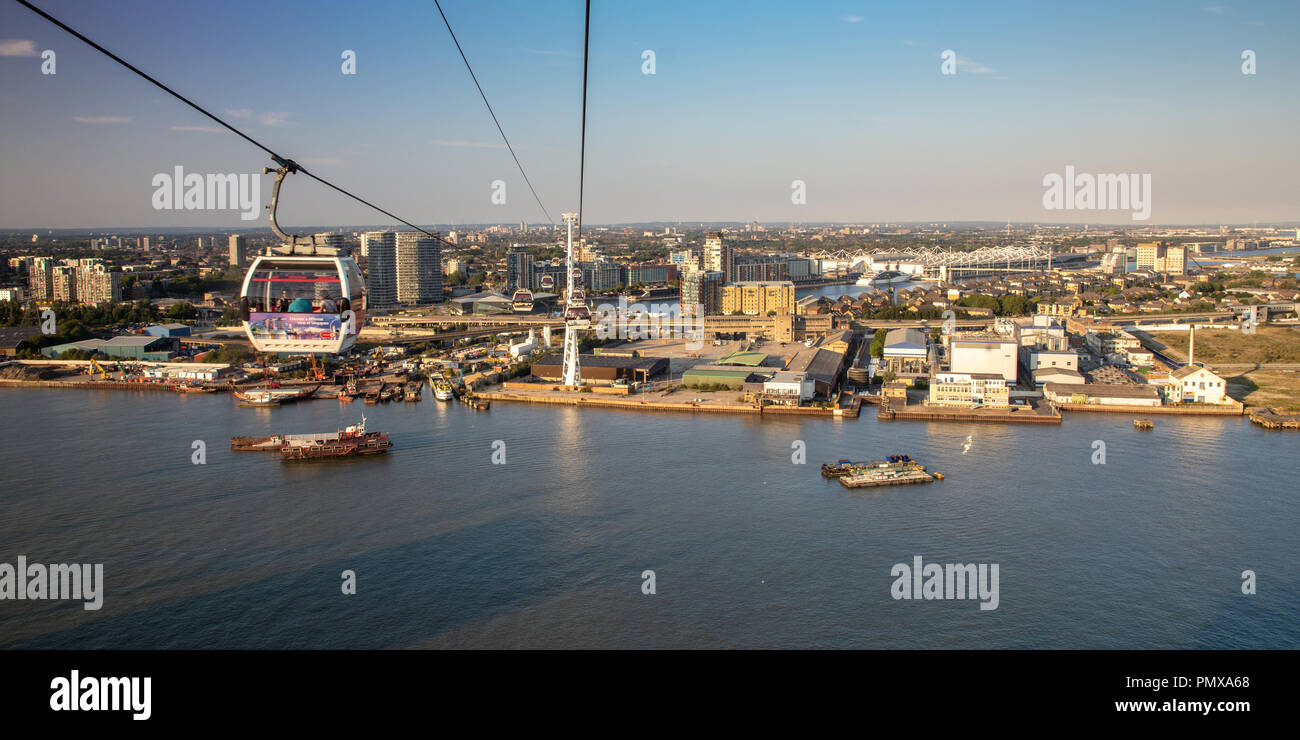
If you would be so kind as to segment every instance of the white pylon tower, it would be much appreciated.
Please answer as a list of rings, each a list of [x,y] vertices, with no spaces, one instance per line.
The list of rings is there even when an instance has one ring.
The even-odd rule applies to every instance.
[[[565,332],[563,350],[563,386],[580,386],[582,382],[579,360],[578,331],[585,325],[589,325],[589,321],[582,321],[582,315],[574,311],[575,299],[574,259],[573,250],[573,226],[577,219],[577,213],[563,213],[562,217],[567,226],[566,275],[565,312]],[[585,293],[583,293],[583,304],[585,309]]]

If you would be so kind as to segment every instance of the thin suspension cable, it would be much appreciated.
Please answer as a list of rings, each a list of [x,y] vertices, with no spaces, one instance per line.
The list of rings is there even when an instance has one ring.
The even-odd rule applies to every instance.
[[[435,4],[454,43],[499,132],[519,170],[539,206],[550,223],[555,224],[534,188],[495,114],[453,30],[438,0],[434,0]]]
[[[587,102],[589,46],[590,16],[591,4],[590,0],[586,0],[584,36],[582,105],[581,121],[580,170],[580,185],[578,219],[578,237],[581,244],[581,234],[584,221],[582,217],[585,173],[585,137]]]
[[[312,179],[395,220],[450,246],[454,246],[437,235],[396,216],[390,212],[311,173],[290,159],[281,157],[274,151],[136,67],[74,29],[25,0],[15,0],[19,3],[136,74],[265,152],[280,165],[289,167],[291,172],[300,172]]]

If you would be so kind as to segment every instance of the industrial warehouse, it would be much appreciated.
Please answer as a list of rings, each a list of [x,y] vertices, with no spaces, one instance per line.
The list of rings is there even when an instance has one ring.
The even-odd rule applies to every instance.
[[[644,383],[667,372],[669,362],[668,358],[622,356],[606,354],[580,354],[579,359],[584,382],[592,384],[611,384],[617,381]],[[563,358],[556,352],[534,361],[531,366],[531,375],[543,381],[557,382],[563,379]]]

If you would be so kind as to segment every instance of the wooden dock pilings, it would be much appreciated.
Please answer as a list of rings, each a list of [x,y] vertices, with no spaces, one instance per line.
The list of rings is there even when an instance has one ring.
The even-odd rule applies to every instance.
[[[1286,414],[1274,409],[1255,410],[1250,414],[1249,418],[1252,423],[1271,430],[1300,430],[1300,414]]]

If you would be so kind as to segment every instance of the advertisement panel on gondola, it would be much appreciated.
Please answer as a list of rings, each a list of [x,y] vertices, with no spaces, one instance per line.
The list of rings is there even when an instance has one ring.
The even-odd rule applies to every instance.
[[[249,327],[254,339],[264,339],[272,341],[296,340],[325,341],[340,339],[343,329],[343,321],[339,314],[299,313],[264,313],[252,312],[249,316]]]

